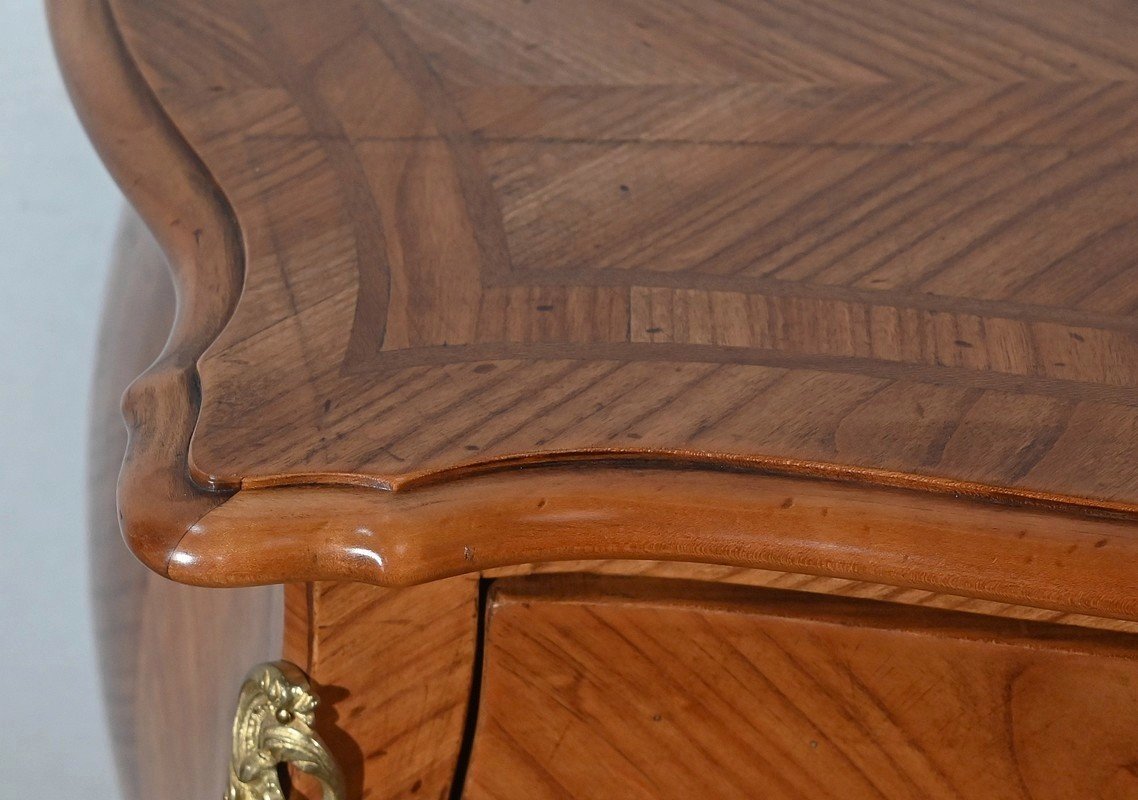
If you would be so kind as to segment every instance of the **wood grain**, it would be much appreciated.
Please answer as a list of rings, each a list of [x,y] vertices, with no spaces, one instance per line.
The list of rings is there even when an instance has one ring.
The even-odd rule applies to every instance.
[[[125,52],[115,23],[102,0],[50,0],[47,5],[52,35],[71,99],[104,161],[163,252],[172,274],[177,305],[173,318],[148,307],[127,307],[118,323],[171,323],[156,341],[165,343],[155,361],[135,364],[137,371],[122,399],[122,413],[130,433],[117,489],[121,523],[127,544],[143,563],[164,574],[171,541],[226,498],[226,493],[202,490],[188,479],[188,444],[199,411],[200,387],[194,361],[218,332],[231,312],[241,285],[240,235],[231,224],[225,200],[199,160],[179,136]]]
[[[115,486],[126,448],[126,431],[121,422],[119,402],[125,387],[160,354],[174,314],[174,292],[160,251],[135,214],[125,214],[107,288],[92,398],[89,457],[88,524],[96,640],[122,798],[129,800],[173,800],[220,797],[225,786],[232,720],[238,690],[248,668],[257,662],[281,658],[282,595],[278,587],[216,591],[175,584],[144,568],[124,545],[116,509]]]
[[[562,561],[515,565],[483,571],[482,578],[489,580],[534,575],[566,574],[622,576],[628,578],[666,579],[745,586],[882,601],[901,605],[932,608],[998,617],[1134,633],[1138,633],[1138,622],[1068,613],[896,586],[839,578],[769,570],[739,568],[713,564],[626,560],[604,561]]]
[[[165,355],[127,395],[132,441],[119,492],[127,541],[146,565],[182,581],[215,585],[331,579],[395,584],[526,561],[610,557],[680,559],[803,571],[1084,613],[1133,617],[1133,521],[1138,511],[1135,327],[1138,239],[1133,208],[1138,12],[1117,2],[961,3],[714,2],[558,3],[247,0],[54,0],[52,27],[76,105],[109,166],[169,255],[182,303]],[[571,484],[597,529],[531,514],[526,505],[549,496],[572,503],[561,471],[521,470],[519,466],[575,463]],[[788,531],[780,503],[805,493],[835,520]],[[809,489],[769,473],[855,482]],[[635,506],[662,527],[656,532],[623,516]],[[527,538],[493,527],[504,519],[538,535]],[[960,497],[908,496],[885,486]],[[673,500],[654,512],[655,491]],[[445,533],[427,539],[425,520]]]
[[[293,635],[303,633],[308,645],[289,654],[305,667],[325,702],[316,726],[344,769],[350,800],[417,797],[441,800],[448,797],[463,745],[468,702],[475,663],[479,594],[477,577],[465,576],[393,591],[360,584],[315,583],[290,596],[294,613],[291,617]],[[310,794],[313,800],[321,796],[318,789]]]
[[[809,461],[835,472],[883,470],[1129,504],[1136,501],[1138,222],[1131,199],[1138,148],[1138,13],[1116,3],[1045,2],[1027,13],[1016,4],[777,3],[360,3],[152,2],[112,0],[129,52],[175,123],[227,193],[243,237],[248,275],[233,317],[199,363],[204,399],[189,458],[199,481],[228,486],[317,479],[396,486],[422,474],[521,455],[604,452]]]
[[[401,586],[513,564],[541,561],[608,559],[676,560],[834,576],[1091,615],[1138,620],[1137,541],[1132,522],[1002,506],[901,490],[869,489],[813,480],[732,473],[594,466],[497,472],[397,493],[327,486],[313,492],[286,487],[239,492],[181,537],[170,560],[171,578],[217,586],[326,578]]]
[[[939,798],[1124,799],[1138,792],[1132,759],[1138,740],[1128,720],[1138,708],[1133,686],[1138,674],[1138,641],[1129,636],[850,600],[673,581],[545,577],[499,581],[491,591],[479,722],[464,797],[472,798],[654,798]]]

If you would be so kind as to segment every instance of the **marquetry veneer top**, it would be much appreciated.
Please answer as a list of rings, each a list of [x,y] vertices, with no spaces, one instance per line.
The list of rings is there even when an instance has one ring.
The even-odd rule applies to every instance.
[[[1005,492],[1109,507],[1138,508],[1138,8],[1121,2],[808,2],[407,0],[260,3],[253,0],[110,0],[110,7],[137,72],[212,181],[239,245],[230,255],[241,276],[239,294],[199,358],[200,404],[188,456],[192,476],[215,488],[329,481],[395,488],[438,473],[507,461],[612,456],[765,466],[787,471]]]
[[[606,453],[793,463],[825,472],[877,471],[1127,504],[1138,501],[1138,9],[1125,3],[945,3],[509,2],[498,0],[285,3],[112,1],[129,53],[181,133],[216,181],[241,235],[244,285],[230,319],[198,361],[202,400],[190,452],[192,473],[217,485],[252,485],[306,476],[382,485],[495,460]]]
[[[398,586],[519,564],[600,559],[682,561],[810,574],[1117,619],[1138,619],[1138,4],[1111,1],[753,0],[48,0],[53,36],[75,105],[102,157],[168,259],[180,305],[163,352],[123,396],[130,438],[117,490],[124,540],[143,563],[176,581],[213,586],[340,580]],[[146,352],[163,311],[133,303],[129,285],[111,307],[136,313],[137,347]]]

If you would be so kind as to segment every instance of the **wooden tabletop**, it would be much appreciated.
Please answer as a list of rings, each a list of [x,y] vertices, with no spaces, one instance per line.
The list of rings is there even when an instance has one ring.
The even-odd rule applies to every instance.
[[[52,12],[65,70],[96,142],[182,273],[184,334],[170,351],[193,379],[136,389],[127,413],[177,384],[193,396],[176,421],[135,421],[135,449],[162,439],[201,489],[213,492],[319,484],[400,490],[518,464],[595,460],[692,469],[736,468],[1128,515],[1138,511],[1138,5],[1113,0],[1016,2],[609,0],[285,0],[84,0],[85,12],[60,11]],[[82,58],[112,60],[129,86],[113,101],[76,75]],[[129,103],[155,132],[140,148],[111,142]],[[84,45],[68,32],[79,23],[106,31],[102,43]],[[174,189],[153,172],[175,160],[187,177]]]

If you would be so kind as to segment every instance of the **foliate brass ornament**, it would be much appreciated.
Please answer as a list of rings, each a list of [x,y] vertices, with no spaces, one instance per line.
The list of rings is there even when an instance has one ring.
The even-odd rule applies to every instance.
[[[234,723],[229,785],[223,800],[286,800],[277,771],[278,765],[288,764],[321,780],[324,800],[345,800],[344,783],[341,771],[325,745],[313,730],[314,711],[319,701],[311,691],[307,678],[299,668],[285,660],[257,665],[248,673],[240,692]]]

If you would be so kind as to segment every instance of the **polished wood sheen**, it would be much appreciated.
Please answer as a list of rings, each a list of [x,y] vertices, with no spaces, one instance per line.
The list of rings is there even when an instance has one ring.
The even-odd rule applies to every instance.
[[[350,798],[446,798],[460,762],[476,657],[478,582],[473,576],[463,576],[396,591],[362,584],[312,584],[290,596],[289,630],[305,635],[285,652],[292,661],[303,665],[329,707],[316,721],[320,734],[334,752],[346,776]],[[307,787],[313,800],[320,796],[318,789]]]
[[[1131,721],[1138,709],[1138,639],[1117,635],[881,604],[678,581],[556,578],[502,580],[491,590],[479,718],[464,798],[516,798],[831,798],[835,800],[989,798],[1122,800],[1138,795],[1138,778],[1133,767],[1138,738]]]
[[[958,611],[981,615],[1138,633],[1138,623],[1126,620],[1067,613],[895,586],[823,576],[767,570],[748,569],[712,564],[626,560],[604,561],[565,561],[524,564],[483,571],[483,577],[490,579],[535,575],[570,574],[597,576],[616,576],[736,585],[882,601],[896,604]]]
[[[245,286],[231,318],[199,362],[203,402],[189,460],[199,480],[230,487],[320,479],[389,486],[465,465],[554,453],[650,453],[763,463],[783,458],[823,465],[836,474],[875,470],[1039,491],[1083,501],[1138,502],[1137,436],[1138,227],[1131,193],[1138,176],[1138,10],[1120,3],[954,4],[734,3],[298,2],[112,2],[129,54],[187,142],[226,193],[244,242]]]
[[[218,796],[225,773],[228,721],[241,677],[253,663],[285,657],[304,669],[321,701],[314,726],[344,770],[350,800],[647,797],[1115,800],[1138,797],[1138,184],[1138,5],[1120,0],[793,0],[47,0],[53,36],[75,108],[132,207],[108,295],[94,396],[91,515],[101,654],[126,797],[165,800]],[[294,769],[292,797],[314,800],[320,790]]]
[[[463,541],[466,530],[487,530],[502,513],[472,474],[501,472],[514,495],[540,500],[560,487],[557,471],[518,471],[518,465],[578,465],[599,529],[565,546],[546,539],[542,558],[637,557],[717,561],[729,550],[738,566],[796,569],[753,535],[779,529],[780,515],[703,502],[703,479],[740,469],[739,497],[782,491],[769,475],[857,484],[859,495],[835,485],[831,510],[856,508],[863,535],[820,557],[839,531],[825,529],[791,558],[803,569],[1080,612],[1133,616],[1132,522],[1138,510],[1135,326],[1138,234],[1134,205],[1138,10],[1118,2],[922,3],[514,2],[55,0],[50,5],[57,46],[77,106],[106,161],[169,255],[183,304],[164,355],[125,396],[132,441],[119,489],[126,540],[144,563],[181,581],[219,586],[282,580],[349,579],[390,585],[534,559],[525,546],[544,524],[519,513],[514,536],[497,529],[486,547]],[[432,549],[376,533],[428,486],[462,524]],[[642,536],[606,525],[649,488],[667,494],[698,526]],[[892,549],[897,503],[939,516],[937,528]],[[1045,560],[1064,580],[1038,576],[1033,518],[1058,552]],[[905,573],[907,548],[926,549],[938,568]],[[695,534],[704,528],[730,532],[731,541],[705,550]],[[986,567],[979,579],[955,559],[965,549]],[[641,479],[610,480],[628,464],[654,468]],[[456,557],[471,548],[495,553],[493,562]],[[1026,524],[991,503],[1024,507]],[[894,487],[919,493],[899,502]]]
[[[696,561],[845,577],[1088,614],[1138,620],[1138,542],[1132,522],[996,506],[898,490],[875,490],[803,479],[611,466],[605,467],[514,470],[394,494],[359,488],[324,487],[318,491],[284,488],[240,492],[211,514],[208,527],[198,524],[179,541],[168,573],[177,580],[227,584],[319,579],[330,573],[352,580],[403,585],[521,562],[606,558]],[[258,529],[273,531],[268,548]]]
[[[162,255],[136,215],[128,212],[123,219],[108,284],[92,395],[88,516],[95,629],[106,705],[110,719],[122,800],[190,800],[220,797],[225,786],[233,708],[243,675],[253,663],[280,657],[283,615],[280,587],[216,590],[181,585],[162,578],[142,566],[123,545],[115,503],[115,485],[126,448],[126,432],[121,423],[120,398],[128,383],[158,356],[174,315],[174,293]]]

